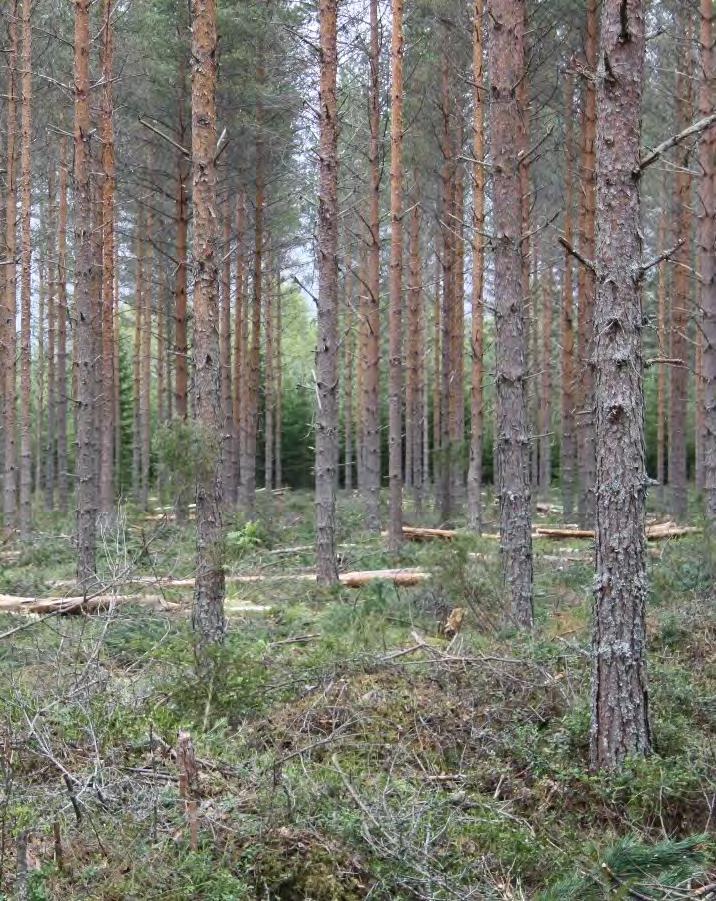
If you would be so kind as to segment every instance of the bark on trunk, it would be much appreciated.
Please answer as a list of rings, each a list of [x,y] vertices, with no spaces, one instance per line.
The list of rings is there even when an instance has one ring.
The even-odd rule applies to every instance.
[[[700,149],[701,176],[699,180],[700,214],[698,235],[701,294],[703,347],[702,366],[704,400],[703,411],[704,424],[703,453],[705,503],[706,514],[712,528],[716,523],[716,265],[714,259],[714,248],[716,241],[716,127],[711,127],[702,134]],[[702,77],[700,88],[700,111],[704,116],[714,108],[715,96],[716,61],[714,57],[713,23],[714,19],[713,0],[701,0],[700,34]]]
[[[658,485],[657,490],[659,501],[663,507],[664,498],[664,488],[666,480],[666,468],[665,461],[667,365],[659,362],[657,376],[657,477]],[[657,292],[658,300],[658,357],[664,360],[668,355],[668,344],[666,331],[667,313],[667,277],[668,269],[665,262],[659,267]],[[662,196],[662,208],[659,227],[658,253],[665,252],[668,208],[666,202],[666,198]]]
[[[335,490],[338,455],[338,209],[338,131],[336,94],[337,82],[337,0],[319,0],[320,68],[319,155],[319,202],[317,231],[319,288],[317,317],[316,386],[317,397],[315,455],[316,555],[318,584],[332,585],[338,581],[335,529]]]
[[[236,470],[234,455],[235,442],[234,437],[233,420],[231,349],[231,209],[227,197],[224,212],[223,251],[222,256],[223,261],[221,287],[220,347],[221,363],[221,383],[223,418],[222,434],[223,479],[224,497],[227,504],[233,504],[236,489],[234,478]]]
[[[59,142],[59,204],[57,242],[58,332],[57,369],[57,440],[58,504],[60,513],[66,514],[69,505],[67,442],[68,384],[67,375],[67,326],[68,316],[67,293],[67,240],[68,177],[67,146],[66,138],[62,136]]]
[[[476,0],[474,10],[473,35],[473,155],[475,161],[472,174],[473,216],[471,321],[472,353],[471,384],[471,417],[468,486],[468,526],[479,535],[482,527],[482,503],[481,499],[483,439],[483,350],[484,318],[483,305],[484,259],[485,181],[485,168],[481,164],[485,156],[485,132],[484,128],[485,100],[483,61],[483,0]]]
[[[539,451],[540,469],[539,486],[543,496],[548,496],[551,485],[551,442],[552,420],[552,333],[554,284],[552,276],[551,264],[547,263],[541,279],[542,319],[541,389],[540,408],[540,447]]]
[[[238,501],[238,494],[241,481],[242,437],[244,433],[244,415],[246,342],[245,338],[246,312],[245,303],[246,281],[246,209],[244,192],[240,189],[237,200],[236,217],[237,242],[236,249],[236,274],[234,304],[234,330],[233,387],[233,406],[235,450],[234,455],[235,464],[234,483],[235,495],[234,499]]]
[[[102,72],[103,80],[101,126],[102,160],[102,393],[100,424],[100,468],[99,493],[100,511],[109,512],[113,504],[114,477],[113,473],[114,451],[114,290],[114,260],[115,256],[114,225],[115,162],[113,122],[113,49],[112,0],[104,0],[102,50]]]
[[[672,366],[670,371],[669,426],[669,480],[671,499],[671,513],[677,520],[685,520],[688,510],[687,483],[687,424],[689,381],[689,343],[688,330],[692,313],[690,276],[691,254],[691,227],[692,223],[691,204],[690,148],[682,146],[678,152],[678,166],[673,214],[676,225],[677,239],[682,242],[674,257],[673,300],[671,310],[671,357],[683,361],[683,365]],[[678,119],[677,131],[688,126],[692,120],[691,79],[689,74],[678,71],[676,88]],[[687,18],[685,32],[689,31]]]
[[[370,183],[368,220],[369,238],[367,265],[367,286],[363,369],[362,424],[363,430],[361,440],[364,482],[360,488],[366,511],[366,528],[375,533],[380,532],[380,496],[381,468],[379,387],[380,379],[380,184],[381,178],[380,155],[380,56],[377,0],[370,0],[369,97],[369,161]]]
[[[20,380],[21,384],[20,427],[20,529],[22,538],[29,538],[32,516],[32,476],[31,393],[31,291],[32,245],[31,220],[32,185],[31,154],[32,122],[31,114],[32,86],[31,0],[22,0],[22,38],[21,81],[22,102],[21,119],[21,335]]]
[[[591,269],[580,265],[578,276],[579,295],[578,330],[578,357],[581,376],[577,381],[577,446],[579,477],[578,518],[581,526],[592,527],[595,507],[594,489],[595,467],[594,423],[593,320],[595,296],[595,279]],[[595,235],[595,149],[596,127],[596,89],[593,75],[597,66],[598,34],[598,0],[588,0],[587,7],[585,45],[587,75],[584,85],[584,104],[582,122],[581,176],[580,249],[583,256],[591,261],[594,257]]]
[[[531,516],[529,472],[529,440],[527,414],[527,353],[523,307],[520,162],[518,152],[523,143],[524,123],[514,89],[524,75],[524,45],[523,38],[524,4],[519,0],[494,0],[490,15],[491,37],[489,63],[493,102],[491,106],[491,143],[493,167],[494,260],[495,274],[496,484],[500,507],[500,528],[504,578],[510,601],[512,618],[521,628],[530,628],[533,622]]]
[[[144,245],[144,288],[142,296],[143,305],[141,321],[140,348],[140,407],[139,411],[140,429],[140,505],[143,510],[147,510],[149,497],[151,432],[151,380],[153,300],[153,220],[151,211],[147,209],[144,230],[141,239]]]
[[[354,299],[355,280],[351,271],[347,271],[345,278],[345,314],[343,339],[344,345],[344,370],[343,403],[344,445],[344,488],[348,492],[353,490],[353,404],[354,382],[353,378],[354,360]],[[276,333],[280,335],[279,328]],[[279,367],[277,374],[281,372]]]
[[[76,400],[77,434],[76,480],[77,486],[77,530],[78,550],[77,575],[79,584],[86,587],[95,573],[95,556],[97,501],[94,473],[95,465],[95,406],[97,391],[97,371],[95,351],[95,306],[92,300],[92,270],[93,258],[92,231],[91,158],[90,148],[91,132],[89,63],[90,43],[90,0],[75,0],[74,57],[74,122],[75,280],[74,292],[76,316],[76,331],[73,337],[77,344],[77,396]]]
[[[17,208],[16,153],[17,104],[18,2],[13,0],[8,22],[9,53],[7,57],[6,144],[6,214],[5,251],[8,264],[5,268],[5,288],[3,321],[4,397],[4,482],[3,501],[4,525],[6,529],[15,527],[18,500],[17,491],[16,404],[16,306],[17,268],[15,263],[17,251]]]
[[[135,285],[134,318],[133,375],[133,415],[132,468],[132,487],[134,496],[138,504],[141,504],[142,442],[141,408],[142,376],[141,358],[144,311],[145,307],[144,298],[145,289],[144,282],[144,214],[141,207],[137,215],[134,238],[135,250]]]
[[[56,409],[57,405],[56,382],[56,363],[57,305],[56,296],[57,286],[56,271],[52,261],[53,254],[52,245],[50,243],[50,259],[47,265],[47,283],[48,287],[47,308],[47,408],[46,425],[47,431],[44,452],[44,487],[45,509],[51,512],[54,508],[56,473]],[[52,159],[48,171],[48,228],[51,243],[56,232],[56,198],[55,163]]]
[[[402,209],[403,77],[403,0],[391,0],[392,15],[391,62],[391,145],[390,200],[391,236],[390,259],[389,326],[389,511],[388,531],[389,546],[392,551],[397,551],[402,543],[402,398],[403,376],[402,343],[402,285],[403,263]]]
[[[268,289],[265,300],[264,309],[264,327],[265,333],[264,352],[264,485],[269,494],[273,488],[274,417],[274,349],[273,294],[275,287],[269,259],[269,270]]]
[[[215,159],[217,140],[216,109],[217,41],[216,0],[192,0],[192,134],[194,305],[194,376],[197,422],[202,434],[202,459],[197,469],[196,498],[197,543],[196,576],[192,622],[195,633],[197,657],[201,668],[208,668],[207,650],[223,640],[225,631],[224,604],[225,582],[221,556],[222,520],[221,448],[222,408],[220,391],[218,233]]]
[[[644,403],[642,373],[641,241],[639,229],[639,183],[634,174],[639,164],[645,33],[643,0],[607,0],[603,3],[600,60],[597,81],[596,225],[595,390],[597,470],[596,493],[596,580],[592,648],[592,698],[591,763],[595,769],[620,767],[628,756],[647,753],[651,745],[647,709],[645,607],[647,592],[645,533],[645,492]]]
[[[406,419],[406,462],[405,469],[406,485],[410,485],[416,510],[421,504],[423,476],[422,471],[422,425],[421,421],[422,399],[422,362],[423,348],[421,340],[422,316],[422,299],[420,243],[421,212],[419,199],[416,194],[412,200],[409,241],[409,274],[408,297]]]
[[[576,475],[575,467],[577,452],[575,429],[575,374],[574,299],[572,257],[569,251],[565,250],[562,292],[562,321],[561,325],[562,347],[562,388],[561,403],[562,427],[560,457],[560,470],[564,517],[568,522],[573,518]],[[573,151],[572,122],[574,102],[574,78],[567,74],[565,88],[565,201],[564,232],[567,243],[573,245]]]
[[[275,350],[275,372],[274,417],[275,443],[274,461],[275,469],[275,484],[277,488],[281,488],[283,483],[282,456],[283,406],[282,402],[283,390],[283,364],[282,341],[282,282],[281,269],[279,268],[276,274],[276,326],[274,342]]]

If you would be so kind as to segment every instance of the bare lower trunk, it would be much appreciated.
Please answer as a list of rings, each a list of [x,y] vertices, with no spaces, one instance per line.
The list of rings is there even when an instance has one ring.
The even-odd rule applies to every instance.
[[[665,454],[667,369],[665,363],[659,363],[657,375],[657,476],[658,486],[657,490],[659,499],[663,505],[666,475]],[[668,355],[668,348],[666,331],[667,313],[667,266],[664,262],[659,268],[657,293],[658,297],[658,358],[665,359]],[[667,206],[663,197],[659,228],[659,253],[666,251]]]
[[[269,493],[273,488],[274,417],[274,339],[273,316],[273,294],[275,287],[273,278],[269,277],[268,286],[264,307],[264,328],[265,332],[264,353],[265,364],[264,372],[264,483],[266,489]]]
[[[578,354],[580,377],[577,381],[577,446],[579,475],[578,520],[583,527],[592,527],[595,507],[594,489],[595,471],[593,373],[593,313],[595,298],[595,282],[593,272],[585,266],[580,266],[578,276],[579,293]],[[587,76],[584,81],[584,100],[582,122],[581,176],[581,205],[579,221],[579,242],[582,255],[591,261],[594,257],[595,225],[595,150],[596,128],[596,88],[592,74],[596,71],[598,38],[598,0],[588,0],[587,5],[585,47]]]
[[[197,549],[194,601],[192,620],[195,636],[197,656],[202,670],[210,667],[206,655],[209,647],[223,641],[225,630],[224,607],[224,573],[221,556],[222,532],[221,436],[222,420],[219,362],[219,313],[218,232],[215,159],[217,139],[216,112],[217,33],[215,0],[192,0],[192,139],[194,295],[194,377],[197,423],[201,431],[203,459],[197,470],[196,495]]]
[[[68,490],[67,427],[68,397],[67,366],[67,323],[68,317],[67,294],[67,252],[66,241],[67,229],[68,183],[67,142],[63,135],[59,141],[59,202],[57,244],[58,331],[57,368],[57,459],[58,481],[58,505],[61,513],[66,515],[69,503]]]
[[[7,123],[6,146],[6,221],[5,248],[8,264],[5,268],[5,288],[3,322],[3,340],[4,419],[3,423],[4,441],[4,477],[3,508],[5,528],[14,528],[16,519],[18,498],[17,491],[16,404],[16,306],[17,268],[15,263],[17,251],[17,204],[16,159],[17,77],[18,32],[17,26],[18,12],[18,0],[13,0],[8,20],[9,53],[7,57],[7,94],[6,109]]]
[[[700,147],[701,177],[699,181],[700,213],[698,236],[701,292],[703,347],[702,366],[704,400],[703,405],[704,430],[703,437],[703,455],[705,506],[706,514],[712,529],[716,523],[716,267],[713,254],[716,230],[716,126],[703,133]],[[700,89],[700,111],[703,116],[714,108],[714,80],[716,76],[713,29],[714,17],[712,0],[701,0],[700,42],[703,77]]]
[[[44,485],[45,508],[48,512],[54,509],[56,474],[56,410],[57,406],[56,375],[57,302],[56,295],[57,287],[56,270],[51,258],[47,265],[47,283],[48,287],[47,308],[47,405],[46,424],[47,432],[44,450],[44,464],[45,468]],[[54,166],[54,160],[51,160],[48,172],[48,228],[50,236],[56,235],[56,186]],[[50,244],[50,258],[53,254],[52,244]]]
[[[596,571],[593,634],[591,761],[595,769],[620,767],[629,755],[648,753],[651,745],[647,709],[645,608],[647,592],[645,534],[645,497],[644,404],[642,374],[640,265],[642,249],[639,227],[639,186],[634,174],[639,165],[642,85],[645,45],[643,0],[604,0],[600,60],[597,82],[596,261],[595,352],[595,395],[597,467],[596,498]]]
[[[691,205],[690,148],[682,148],[679,153],[674,214],[678,239],[682,242],[674,257],[673,300],[671,310],[671,356],[682,363],[671,367],[670,375],[669,422],[669,482],[671,494],[671,512],[676,519],[685,520],[688,510],[687,483],[687,423],[689,384],[689,341],[688,331],[692,313],[689,268],[691,264],[691,228],[692,224]],[[691,123],[691,76],[680,71],[677,75],[678,131]],[[686,29],[688,33],[688,12]]]
[[[231,286],[231,209],[227,198],[224,211],[223,258],[221,285],[220,342],[221,383],[223,418],[222,435],[223,480],[224,497],[227,504],[233,503],[236,487],[234,479],[236,471],[236,463],[234,457],[235,444],[233,418],[231,354],[231,305],[232,301]]]
[[[494,230],[497,237],[494,247],[495,286],[496,484],[500,507],[500,529],[504,579],[509,596],[512,620],[521,627],[531,628],[533,620],[532,595],[532,560],[528,430],[526,385],[527,375],[527,354],[523,305],[521,233],[522,209],[518,151],[523,142],[524,124],[514,90],[524,73],[523,3],[518,0],[494,0],[491,11],[491,49],[489,63],[493,102],[491,109],[491,134],[493,169],[493,202]]]
[[[562,429],[560,455],[560,469],[564,518],[569,522],[573,518],[577,451],[575,429],[575,373],[574,302],[572,256],[565,250],[562,292],[562,321],[561,326],[562,348],[562,390],[561,403]],[[568,244],[573,244],[573,163],[572,120],[574,104],[574,77],[567,76],[565,92],[565,207],[564,228],[565,238]]]
[[[541,284],[542,314],[541,394],[540,403],[540,449],[539,454],[540,466],[539,487],[544,496],[548,495],[551,485],[551,442],[552,420],[552,339],[553,304],[554,286],[550,264],[547,264],[546,271],[542,274]]]
[[[369,127],[370,133],[369,156],[370,185],[368,222],[370,233],[367,262],[366,327],[363,364],[362,429],[361,446],[363,458],[362,470],[364,478],[361,491],[366,510],[366,527],[373,532],[380,532],[380,490],[381,474],[379,385],[380,373],[380,162],[379,154],[380,140],[380,59],[378,9],[378,0],[370,0],[369,99]]]
[[[234,474],[235,500],[238,500],[239,487],[241,483],[240,469],[242,454],[241,448],[242,436],[245,430],[243,425],[245,413],[244,409],[246,360],[245,322],[247,314],[245,306],[246,276],[246,212],[244,191],[239,191],[236,212],[237,247],[236,252],[236,273],[234,303],[234,347],[233,370],[233,399],[234,436],[235,446],[234,457],[236,470]]]
[[[22,51],[21,76],[22,105],[21,122],[21,337],[20,380],[21,384],[20,423],[20,528],[23,537],[28,537],[31,529],[32,509],[32,448],[30,399],[31,389],[31,285],[32,251],[31,217],[32,187],[31,154],[32,122],[31,115],[32,83],[31,0],[22,0]]]
[[[354,383],[353,379],[354,359],[354,305],[355,301],[354,292],[355,281],[351,273],[346,272],[346,295],[344,329],[343,339],[344,345],[344,372],[343,409],[344,431],[344,486],[347,492],[353,489],[353,403]],[[276,334],[280,334],[279,328]]]
[[[407,331],[407,379],[406,402],[406,460],[405,469],[406,485],[411,485],[415,507],[419,508],[421,501],[423,476],[422,471],[422,433],[421,420],[422,398],[422,370],[421,363],[424,350],[421,340],[422,314],[422,300],[420,242],[421,213],[418,197],[413,197],[410,223],[409,248],[408,322]]]
[[[481,163],[485,156],[484,116],[485,98],[483,63],[483,0],[476,0],[474,9],[473,36],[473,87],[474,99],[473,122],[473,154],[475,161],[472,174],[473,184],[473,209],[471,334],[472,338],[471,401],[471,419],[468,488],[468,524],[473,531],[480,533],[482,526],[482,503],[481,499],[483,439],[483,354],[484,316],[483,307],[484,257],[485,179],[485,169]]]
[[[142,238],[144,245],[145,278],[142,299],[143,303],[140,342],[140,391],[139,395],[140,447],[140,504],[143,511],[148,508],[150,474],[151,396],[152,325],[153,317],[152,303],[153,297],[153,276],[152,215],[149,209],[146,214],[145,229]]]
[[[402,398],[403,375],[402,344],[402,279],[403,257],[402,214],[402,173],[403,49],[403,0],[391,0],[392,11],[391,70],[391,145],[390,200],[391,236],[390,259],[389,326],[389,507],[388,536],[390,549],[396,551],[402,543]]]
[[[114,227],[115,160],[113,122],[113,27],[111,18],[113,7],[111,0],[104,0],[103,18],[102,61],[103,84],[101,134],[102,150],[102,392],[100,427],[100,463],[99,496],[100,509],[106,513],[112,508],[114,483],[113,467],[114,459],[114,343],[114,262],[115,252]]]
[[[97,371],[95,351],[95,306],[92,299],[92,269],[93,257],[90,135],[91,131],[89,62],[90,44],[90,0],[75,0],[74,61],[74,112],[75,281],[74,292],[76,315],[76,331],[73,338],[77,346],[77,457],[76,461],[78,558],[77,573],[79,583],[85,587],[94,576],[97,504],[94,475],[95,461],[95,405],[97,398]]]
[[[274,455],[275,471],[275,483],[278,488],[282,487],[283,482],[282,459],[283,400],[283,364],[282,341],[282,289],[281,272],[280,267],[277,272],[276,320],[275,341],[275,371],[276,375],[274,400],[275,406],[275,451]]]
[[[319,163],[319,204],[317,229],[319,288],[317,318],[316,384],[317,404],[316,419],[315,462],[316,550],[317,580],[320,585],[331,585],[338,581],[335,527],[335,490],[338,455],[338,225],[338,132],[336,90],[338,61],[337,56],[337,0],[319,0],[320,64]]]

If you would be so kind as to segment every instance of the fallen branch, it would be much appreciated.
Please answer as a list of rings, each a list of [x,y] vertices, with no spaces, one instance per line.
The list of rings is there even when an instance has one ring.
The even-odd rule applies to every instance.
[[[52,597],[46,598],[0,595],[0,612],[10,613],[39,614],[57,613],[66,614],[94,612],[107,609],[113,606],[121,604],[136,603],[155,605],[163,609],[175,609],[180,605],[166,602],[160,595],[99,595],[92,597],[77,596],[73,597]]]
[[[716,122],[716,111],[708,116],[694,123],[679,133],[671,137],[657,146],[656,148],[641,159],[636,169],[634,170],[633,174],[636,178],[649,166],[659,159],[663,154],[679,144],[690,136],[695,135],[707,128],[712,124]]]

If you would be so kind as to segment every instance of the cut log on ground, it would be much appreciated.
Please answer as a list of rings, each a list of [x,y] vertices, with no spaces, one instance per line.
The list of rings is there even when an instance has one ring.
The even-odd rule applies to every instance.
[[[100,595],[93,597],[52,597],[46,598],[0,595],[0,612],[44,615],[54,613],[62,614],[85,613],[105,610],[117,605],[133,603],[155,606],[165,610],[172,610],[180,607],[179,604],[165,601],[161,596],[133,595]]]

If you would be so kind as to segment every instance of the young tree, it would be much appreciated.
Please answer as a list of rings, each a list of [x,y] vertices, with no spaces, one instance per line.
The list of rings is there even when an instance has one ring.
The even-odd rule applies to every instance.
[[[603,6],[597,89],[596,222],[595,384],[597,469],[596,476],[596,579],[592,647],[592,694],[591,763],[595,769],[620,767],[628,756],[648,753],[651,745],[647,701],[645,607],[647,594],[645,531],[645,476],[642,335],[640,203],[639,188],[642,92],[645,49],[645,13],[643,0],[605,0]]]
[[[514,89],[524,75],[524,44],[523,37],[524,5],[522,0],[493,0],[490,11],[490,39],[489,69],[492,92],[490,114],[493,181],[496,417],[496,489],[499,496],[501,545],[504,577],[510,600],[512,618],[522,628],[531,628],[533,620],[532,587],[531,497],[529,478],[529,436],[526,393],[527,357],[522,282],[522,198],[519,150],[523,142],[524,124]]]
[[[199,666],[205,667],[208,647],[223,641],[225,631],[224,604],[225,581],[220,549],[222,540],[221,429],[223,419],[220,387],[218,233],[216,177],[217,128],[216,124],[217,28],[215,0],[192,0],[192,143],[194,306],[194,371],[197,425],[201,432],[202,459],[198,462],[196,492],[197,547],[193,621]]]
[[[389,339],[389,483],[390,487],[388,537],[391,550],[396,551],[402,543],[402,386],[403,379],[402,340],[402,281],[403,259],[402,213],[403,71],[403,0],[392,0],[391,79],[391,145],[390,200],[391,237],[390,254]]]
[[[316,364],[317,394],[315,459],[316,550],[318,583],[324,585],[334,584],[338,578],[335,538],[336,471],[338,460],[338,250],[338,130],[336,93],[338,61],[337,52],[337,0],[319,0],[320,82],[319,101],[319,203],[317,231],[319,291],[318,295]]]

